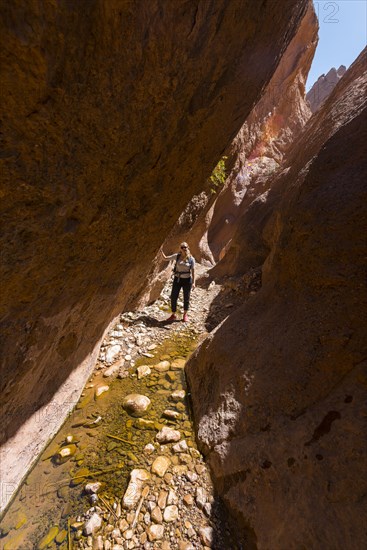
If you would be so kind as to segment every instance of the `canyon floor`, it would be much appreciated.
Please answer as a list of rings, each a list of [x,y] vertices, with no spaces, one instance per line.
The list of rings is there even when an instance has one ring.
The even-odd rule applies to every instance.
[[[18,493],[2,522],[2,549],[9,550],[92,548],[96,550],[122,550],[135,548],[173,550],[245,548],[232,537],[233,530],[227,522],[223,505],[213,490],[209,472],[203,457],[196,447],[190,400],[184,373],[185,362],[203,338],[237,305],[238,282],[228,281],[223,285],[210,281],[205,268],[198,266],[198,285],[192,293],[189,322],[167,322],[170,312],[169,304],[170,280],[156,302],[140,311],[121,314],[105,337],[95,368],[74,410],[58,434],[48,446]]]

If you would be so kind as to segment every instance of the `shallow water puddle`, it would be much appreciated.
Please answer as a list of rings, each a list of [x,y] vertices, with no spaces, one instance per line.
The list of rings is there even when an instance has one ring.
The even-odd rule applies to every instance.
[[[82,524],[79,518],[91,505],[84,491],[85,484],[89,481],[100,481],[102,485],[99,495],[98,505],[106,512],[116,516],[119,512],[120,503],[126,489],[130,472],[135,468],[150,468],[149,456],[142,452],[146,444],[155,442],[155,434],[165,425],[180,430],[190,449],[195,446],[187,399],[175,403],[170,396],[176,390],[185,389],[185,378],[183,369],[185,360],[196,346],[193,335],[188,331],[175,334],[155,349],[153,358],[140,358],[130,370],[128,378],[114,380],[103,378],[101,372],[95,372],[86,386],[79,402],[58,433],[45,450],[19,490],[2,521],[0,547],[4,550],[47,548],[67,550],[81,546],[76,540],[86,538],[81,534]],[[147,396],[152,402],[146,414],[141,419],[130,416],[122,407],[122,399],[131,392]],[[163,360],[170,361],[169,371],[159,372],[152,368],[150,375],[138,380],[136,374],[136,367],[143,364],[152,366]],[[170,420],[163,415],[163,411],[168,408],[180,414],[176,420]],[[109,390],[96,397],[96,388],[109,385]],[[171,457],[174,465],[176,457]]]

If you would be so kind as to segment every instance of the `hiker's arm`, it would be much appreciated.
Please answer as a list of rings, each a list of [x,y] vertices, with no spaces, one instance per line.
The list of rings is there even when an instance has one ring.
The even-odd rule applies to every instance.
[[[193,266],[192,271],[192,289],[195,288],[195,269]]]
[[[162,249],[160,250],[162,255],[165,260],[170,260],[176,257],[176,254],[168,255],[168,256],[164,254],[164,253]]]

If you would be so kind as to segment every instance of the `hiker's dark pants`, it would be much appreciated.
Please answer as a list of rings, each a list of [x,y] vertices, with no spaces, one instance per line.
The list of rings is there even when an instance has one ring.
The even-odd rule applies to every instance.
[[[183,289],[184,301],[184,310],[187,311],[189,307],[190,294],[192,285],[192,278],[180,278],[174,277],[171,294],[171,308],[173,313],[175,313],[177,308],[177,302],[178,298],[181,288]]]

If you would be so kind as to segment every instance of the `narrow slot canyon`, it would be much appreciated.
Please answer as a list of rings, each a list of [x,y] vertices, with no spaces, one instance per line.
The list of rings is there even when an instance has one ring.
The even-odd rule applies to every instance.
[[[306,93],[306,82],[318,43],[318,20],[312,0],[249,1],[245,0],[14,0],[1,7],[1,281],[0,550],[198,550],[359,550],[365,547],[367,504],[367,432],[365,408],[367,378],[366,237],[367,49],[363,50],[351,66],[330,70]],[[176,308],[171,292],[179,285],[191,289],[190,301],[180,292]]]

